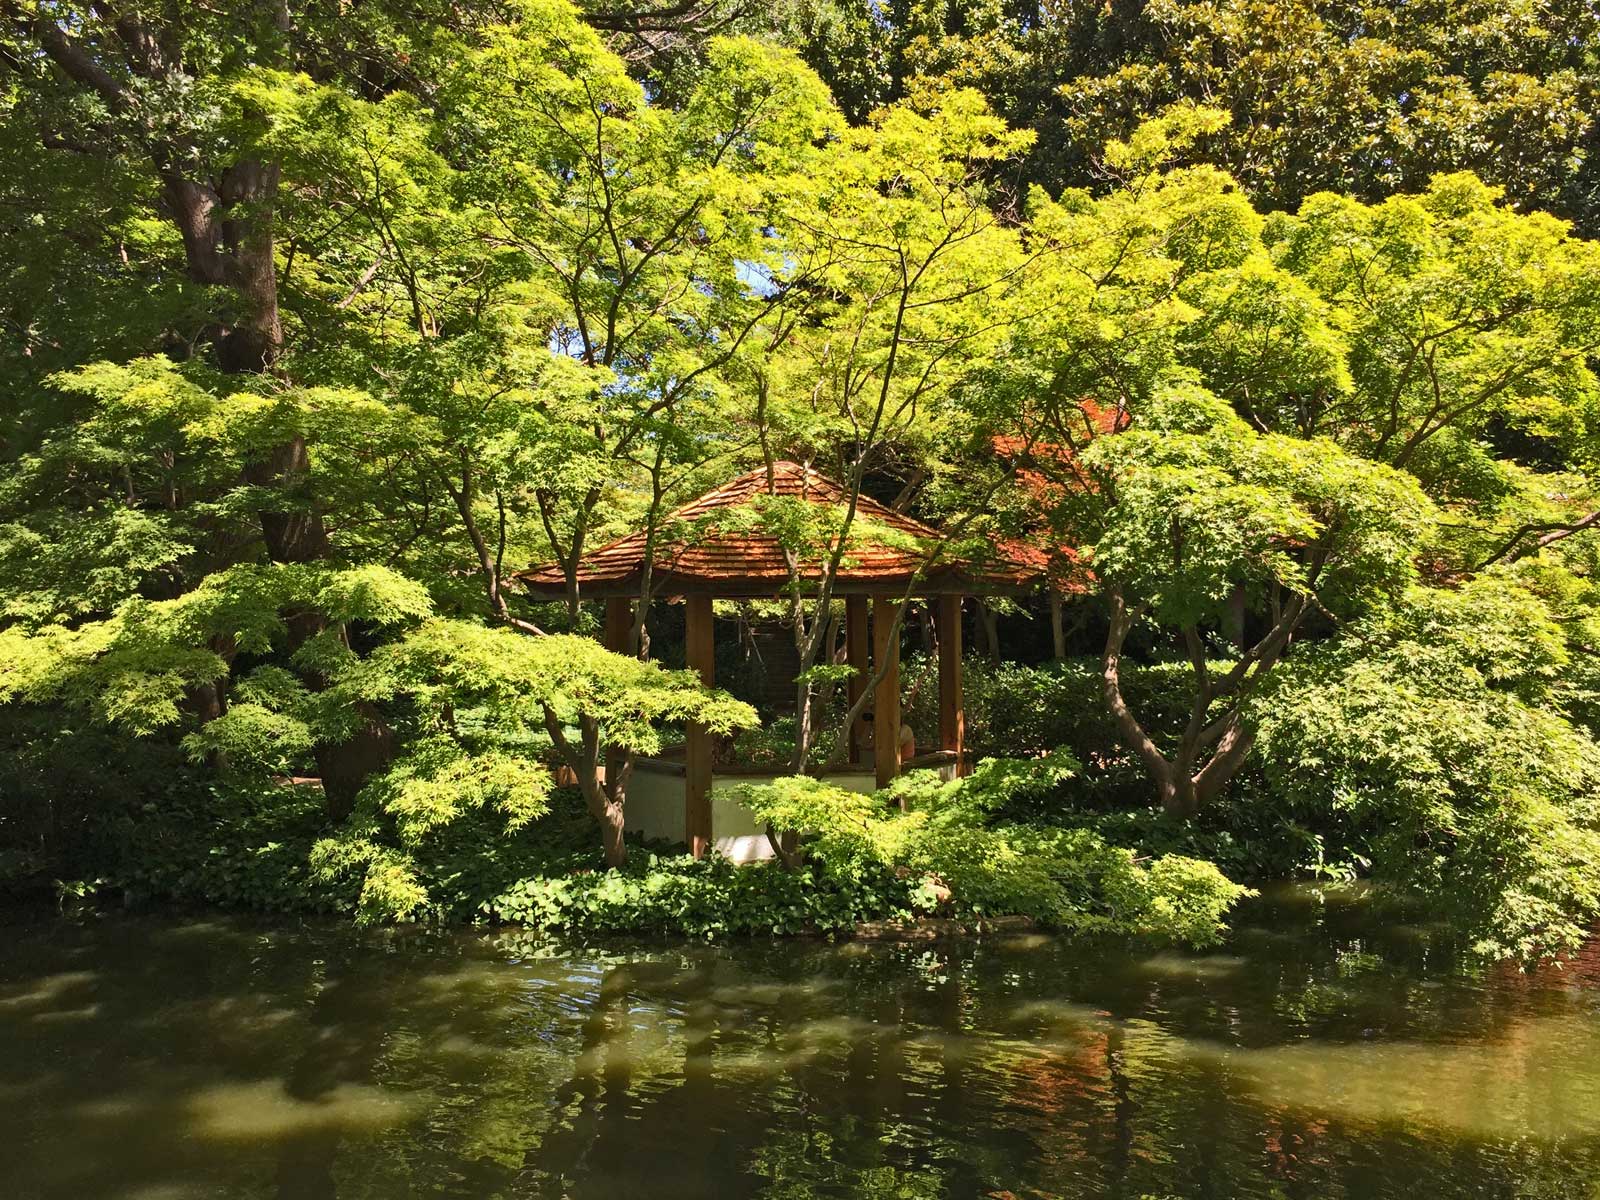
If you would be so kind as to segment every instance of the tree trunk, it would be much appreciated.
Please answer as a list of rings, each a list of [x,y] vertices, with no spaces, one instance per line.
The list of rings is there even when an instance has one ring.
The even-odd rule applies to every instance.
[[[1200,800],[1192,779],[1186,772],[1172,771],[1162,781],[1159,791],[1163,812],[1170,817],[1187,821],[1197,816]]]
[[[586,749],[582,755],[571,754],[570,744],[558,741],[558,747],[566,746],[563,755],[576,776],[588,810],[599,826],[607,869],[619,869],[627,863],[627,851],[625,841],[625,807],[627,766],[623,768],[616,780],[604,778],[597,749],[593,755],[587,751],[589,745],[599,746],[597,740],[592,741],[586,728],[584,739]]]
[[[1139,614],[1129,610],[1120,590],[1112,589],[1108,594],[1111,604],[1110,622],[1102,659],[1102,694],[1116,724],[1119,736],[1126,746],[1138,755],[1155,787],[1163,809],[1169,811],[1181,804],[1179,783],[1174,769],[1142,727],[1126,703],[1120,689],[1121,654],[1127,635]]]
[[[1228,641],[1242,652],[1246,647],[1245,639],[1246,615],[1246,594],[1243,585],[1236,584],[1230,592],[1224,614],[1223,632]]]
[[[1120,740],[1139,757],[1153,785],[1163,812],[1174,818],[1188,820],[1197,813],[1201,797],[1189,768],[1200,748],[1197,722],[1192,721],[1175,760],[1169,760],[1150,737],[1126,703],[1120,689],[1121,654],[1126,637],[1139,615],[1139,611],[1129,610],[1120,589],[1111,589],[1108,593],[1111,604],[1110,623],[1102,660],[1102,687],[1104,699],[1115,721]]]
[[[564,731],[553,710],[546,706],[544,710],[544,725],[556,749],[576,779],[588,811],[600,826],[603,850],[608,869],[617,869],[626,864],[627,854],[624,837],[626,789],[632,766],[631,754],[624,754],[621,767],[613,773],[603,772],[599,725],[590,717],[579,717],[580,742],[575,746]]]
[[[608,799],[602,803],[598,817],[601,827],[603,849],[607,868],[618,869],[625,865],[627,856],[624,834],[624,804],[619,800]]]
[[[228,674],[208,682],[186,688],[182,707],[184,712],[203,725],[223,715],[227,710],[227,692]],[[212,637],[209,647],[231,665],[236,653],[233,637]],[[206,761],[213,769],[224,770],[228,765],[228,758],[222,751],[212,750],[207,753]]]
[[[282,563],[311,562],[328,556],[329,546],[323,521],[304,485],[309,471],[309,458],[304,438],[295,437],[270,449],[264,457],[249,464],[244,470],[247,483],[272,491],[275,499],[281,497],[284,505],[261,509],[258,515],[267,552],[272,561]]]
[[[246,159],[227,167],[216,190],[173,173],[165,179],[168,203],[183,240],[190,274],[198,282],[231,288],[238,311],[217,324],[216,342],[219,367],[229,374],[262,374],[275,369],[283,348],[274,259],[274,212],[279,176],[278,164]],[[323,519],[306,485],[310,464],[305,438],[294,435],[246,466],[244,480],[274,497],[257,515],[269,559],[279,563],[303,563],[327,558],[330,548]],[[357,732],[343,743],[318,745],[315,754],[329,819],[339,824],[347,819],[367,778],[387,765],[393,754],[393,735],[375,705],[361,704]],[[292,642],[300,643],[327,627],[322,618],[304,613],[293,620]],[[305,682],[315,690],[327,686],[321,677],[308,675]]]
[[[1207,674],[1202,642],[1194,626],[1185,629],[1196,671],[1196,694],[1190,719],[1173,759],[1169,760],[1154,743],[1126,703],[1120,688],[1120,661],[1125,638],[1143,609],[1130,610],[1119,588],[1107,590],[1111,617],[1102,660],[1102,695],[1114,719],[1120,740],[1140,758],[1165,813],[1180,819],[1192,819],[1202,805],[1216,798],[1243,766],[1255,737],[1245,726],[1239,709],[1252,684],[1276,664],[1308,608],[1304,597],[1296,594],[1277,614],[1267,634],[1243,652],[1232,670],[1218,682]],[[1227,711],[1207,725],[1206,719],[1213,704],[1226,698]],[[1208,756],[1198,772],[1195,768],[1210,747]]]
[[[261,374],[275,368],[283,346],[275,271],[274,211],[279,179],[278,165],[245,158],[224,169],[219,186],[193,181],[176,169],[162,172],[166,204],[183,241],[188,274],[197,283],[230,289],[236,299],[237,310],[216,322],[215,331],[219,367],[228,374]]]
[[[362,722],[356,733],[344,742],[319,744],[314,753],[323,787],[325,812],[333,823],[344,823],[353,811],[358,794],[370,776],[386,767],[393,755],[393,734],[374,705],[363,703],[357,707]]]
[[[219,356],[224,371],[257,372],[272,370],[283,348],[283,334],[279,316],[275,263],[274,217],[279,178],[279,165],[244,159],[223,172],[220,197],[226,213],[220,231],[232,264],[231,282],[242,303],[241,319],[225,327],[219,342]]]
[[[778,831],[770,822],[765,825],[765,835],[779,863],[787,870],[797,870],[804,862],[804,856],[800,853],[798,832],[794,830]]]

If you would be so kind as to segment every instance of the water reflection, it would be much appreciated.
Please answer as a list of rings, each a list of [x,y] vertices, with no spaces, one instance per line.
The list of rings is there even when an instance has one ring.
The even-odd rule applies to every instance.
[[[1559,973],[1461,972],[1446,930],[1383,921],[1344,894],[1297,894],[1265,900],[1221,953],[1190,955],[1027,938],[941,948],[784,943],[715,948],[657,945],[557,951],[525,934],[359,933],[339,925],[120,918],[87,922],[35,921],[0,930],[1,1194],[10,1197],[734,1197],[1312,1197],[1595,1196],[1600,1170],[1600,950]]]

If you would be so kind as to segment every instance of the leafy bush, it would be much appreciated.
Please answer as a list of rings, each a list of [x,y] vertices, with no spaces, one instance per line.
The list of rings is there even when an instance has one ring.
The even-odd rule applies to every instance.
[[[127,831],[150,814],[187,802],[201,789],[179,747],[158,740],[130,741],[90,721],[72,721],[59,711],[20,705],[0,706],[0,891],[45,891],[57,880],[83,880],[105,876],[125,860]]]
[[[535,877],[517,882],[485,905],[483,911],[496,919],[564,933],[666,933],[703,937],[759,933],[792,934],[807,931],[845,931],[864,920],[906,917],[914,913],[913,889],[906,882],[883,870],[853,870],[822,862],[791,872],[771,862],[740,867],[716,855],[698,861],[687,855],[655,856],[634,855],[622,871],[585,871],[573,874]]]
[[[740,867],[716,857],[637,853],[622,871],[605,871],[581,800],[571,788],[549,794],[550,812],[508,829],[503,814],[485,807],[428,829],[404,846],[386,838],[327,837],[327,814],[318,787],[287,782],[202,786],[174,750],[162,799],[109,808],[82,890],[107,889],[130,897],[265,911],[352,914],[364,920],[513,920],[558,933],[667,933],[701,937],[846,931],[862,921],[902,919],[934,911],[964,919],[1020,913],[1061,931],[1145,934],[1196,943],[1213,938],[1228,907],[1242,892],[1211,865],[1170,854],[1150,862],[1086,829],[1054,829],[992,819],[1059,785],[1076,766],[1065,754],[1031,762],[991,760],[966,780],[946,784],[931,772],[912,773],[876,796],[859,795],[809,778],[786,778],[750,791],[757,813],[780,827],[808,828],[808,861],[796,871],[771,863]],[[894,806],[903,799],[915,809],[902,815]]]
[[[945,782],[932,772],[913,772],[879,795],[866,797],[811,778],[793,777],[746,789],[746,803],[773,828],[805,830],[808,861],[859,876],[875,869],[918,882],[918,895],[935,895],[954,916],[1025,915],[1050,928],[1079,932],[1136,934],[1199,943],[1215,939],[1225,912],[1246,892],[1210,864],[1174,855],[1145,863],[1131,849],[1110,845],[1094,831],[990,821],[1022,795],[1047,793],[1074,769],[1070,757],[1061,752],[1038,761],[987,760],[967,779]],[[910,811],[900,813],[892,803],[905,803]]]
[[[775,717],[754,728],[743,730],[730,742],[718,745],[716,763],[720,766],[756,767],[777,770],[792,769],[797,740],[798,722],[793,715]],[[825,708],[819,704],[814,714],[816,724],[813,742],[815,760],[826,761],[835,747],[839,725],[843,724],[844,707],[836,704]]]
[[[1256,768],[1238,777],[1229,791],[1188,820],[1172,818],[1153,805],[1113,810],[1063,808],[1054,819],[1062,824],[1080,823],[1095,830],[1113,844],[1130,847],[1145,855],[1181,854],[1212,862],[1231,878],[1252,882],[1293,878],[1352,880],[1369,868],[1364,837],[1326,809],[1298,795],[1287,795],[1267,782]]]
[[[1109,842],[1147,856],[1184,855],[1212,862],[1231,878],[1253,881],[1294,877],[1349,878],[1368,867],[1366,839],[1320,800],[1271,784],[1253,759],[1224,794],[1189,820],[1169,818],[1155,803],[1149,780],[1134,756],[1120,745],[1102,698],[1099,659],[1080,657],[1036,665],[969,659],[963,665],[968,746],[979,756],[1037,756],[1061,748],[1083,764],[1079,770],[1049,776],[1035,772],[1027,785],[1002,788],[992,815],[995,820],[1094,830]],[[1123,690],[1131,705],[1148,716],[1152,735],[1163,745],[1187,720],[1193,671],[1188,663],[1123,664]],[[925,688],[913,690],[914,720],[937,722],[936,705]],[[919,660],[913,670],[931,669],[930,660]],[[1214,673],[1229,664],[1214,662]]]
[[[969,796],[965,783],[943,784],[933,773],[916,773],[888,794],[862,795],[807,777],[790,777],[747,789],[747,803],[775,827],[807,828],[805,864],[792,871],[772,862],[740,867],[718,857],[638,856],[621,872],[583,870],[521,879],[482,907],[489,916],[562,933],[669,933],[703,937],[756,933],[840,932],[868,920],[902,919],[938,911],[964,919],[1025,914],[1046,927],[1077,933],[1136,934],[1199,944],[1215,939],[1224,913],[1244,892],[1209,864],[1172,855],[1149,863],[1087,831],[984,826],[982,793],[994,790],[999,779],[1030,775],[1022,763],[986,764]],[[902,814],[889,803],[913,793],[927,806]]]
[[[1474,935],[1481,954],[1526,957],[1579,946],[1600,913],[1600,747],[1549,703],[1567,654],[1559,630],[1532,593],[1492,575],[1453,591],[1416,587],[1394,611],[1364,621],[1339,639],[1300,654],[1279,684],[1256,703],[1258,746],[1267,784],[1293,804],[1320,808],[1361,838],[1376,876],[1415,890]]]
[[[346,913],[354,910],[355,888],[319,879],[310,868],[310,852],[326,818],[319,789],[285,784],[265,789],[217,786],[197,789],[142,813],[123,827],[123,850],[103,871],[106,883],[133,900],[177,901],[256,911]]]

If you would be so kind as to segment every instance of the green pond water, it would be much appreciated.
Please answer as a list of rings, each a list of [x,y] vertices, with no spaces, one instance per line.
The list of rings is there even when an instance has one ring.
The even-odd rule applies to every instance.
[[[1300,889],[1251,904],[1225,948],[1204,955],[1023,937],[933,946],[761,942],[712,947],[659,944],[554,949],[523,933],[361,932],[337,923],[137,916],[0,920],[0,1197],[289,1197],[992,1197],[1600,1197],[1600,951],[1556,972],[1466,971],[1446,932],[1381,918],[1351,893]]]

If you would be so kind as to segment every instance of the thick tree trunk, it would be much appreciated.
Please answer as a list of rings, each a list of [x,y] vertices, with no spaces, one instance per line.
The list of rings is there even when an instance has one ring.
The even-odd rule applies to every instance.
[[[1218,682],[1207,674],[1202,641],[1193,625],[1184,629],[1197,674],[1194,707],[1174,757],[1169,760],[1149,736],[1127,704],[1120,688],[1121,653],[1127,636],[1143,608],[1130,610],[1119,588],[1108,589],[1110,620],[1102,661],[1102,691],[1123,743],[1140,758],[1165,813],[1180,819],[1191,819],[1203,805],[1216,798],[1243,766],[1253,743],[1253,734],[1245,727],[1239,708],[1252,683],[1276,664],[1308,608],[1303,597],[1296,595],[1281,609],[1267,634],[1242,654],[1239,663]],[[1205,721],[1214,702],[1227,698],[1229,710],[1209,724]]]
[[[227,710],[227,687],[228,677],[225,673],[221,678],[185,689],[183,711],[202,725],[223,715]],[[232,637],[213,637],[209,647],[230,665],[237,651]],[[206,762],[214,769],[225,769],[229,763],[222,751],[208,751]]]
[[[274,211],[280,170],[276,164],[246,159],[227,167],[216,189],[172,173],[165,179],[168,203],[183,240],[190,274],[198,282],[230,288],[237,302],[237,310],[217,324],[216,343],[219,367],[230,374],[261,374],[275,369],[283,348],[274,259]],[[258,511],[262,537],[270,560],[281,563],[302,563],[327,558],[330,548],[323,519],[307,486],[309,455],[305,439],[297,435],[273,447],[245,467],[245,480],[273,496],[273,502]],[[393,734],[374,705],[361,704],[357,732],[342,743],[320,745],[315,752],[329,820],[346,821],[366,780],[393,758]],[[305,613],[296,619],[293,639],[297,644],[326,628],[322,619]],[[327,686],[321,677],[306,678],[313,689]]]
[[[1197,815],[1200,805],[1200,798],[1191,778],[1185,772],[1173,771],[1165,778],[1158,790],[1163,812],[1170,817],[1181,820],[1189,820]]]
[[[275,269],[274,213],[280,172],[277,164],[243,159],[225,171],[221,183],[221,198],[225,213],[220,232],[231,262],[232,285],[241,302],[241,319],[224,327],[219,343],[219,355],[224,370],[243,372],[269,371],[276,363],[283,347]]]
[[[598,817],[601,827],[603,849],[607,868],[619,869],[625,865],[627,854],[624,838],[624,807],[621,801],[608,800],[602,804]]]
[[[363,703],[357,709],[361,722],[357,732],[344,742],[319,745],[314,753],[323,786],[325,811],[332,822],[341,823],[348,819],[355,806],[356,798],[369,777],[387,766],[393,755],[393,734],[374,706]]]
[[[325,811],[331,823],[343,823],[353,810],[357,796],[369,776],[387,765],[393,754],[393,734],[374,705],[360,700],[355,706],[358,724],[355,732],[343,742],[318,744],[313,753],[323,787]],[[330,628],[320,613],[303,610],[289,615],[287,622],[289,630],[287,650],[291,653],[311,638]],[[300,677],[311,691],[323,691],[329,682],[319,673],[303,670]],[[334,627],[342,638],[345,634],[344,627]]]
[[[175,169],[162,172],[166,203],[183,242],[188,273],[195,282],[231,290],[236,302],[235,309],[218,320],[215,331],[219,367],[228,374],[258,374],[273,370],[283,349],[283,334],[279,314],[275,268],[274,212],[279,176],[278,165],[245,158],[225,169],[217,186],[190,179]]]
[[[283,332],[279,316],[274,258],[274,212],[279,172],[276,164],[244,159],[225,169],[219,187],[196,182],[173,170],[163,174],[167,204],[184,244],[188,273],[195,282],[231,289],[237,309],[216,323],[217,365],[228,374],[263,374],[275,369],[283,348]],[[276,446],[246,467],[245,478],[253,486],[272,490],[284,501],[260,512],[262,532],[269,556],[276,562],[307,562],[326,556],[329,547],[323,523],[304,487],[310,464],[304,438],[297,435]]]
[[[598,729],[586,719],[584,733],[583,775],[581,780],[587,804],[600,827],[604,857],[608,869],[618,869],[626,865],[625,822],[626,792],[633,765],[631,752],[619,752],[602,768],[599,751]]]
[[[275,498],[272,507],[261,509],[258,514],[265,546],[272,561],[283,563],[311,562],[328,556],[329,545],[323,520],[306,488],[306,478],[309,472],[309,458],[304,438],[296,437],[271,448],[266,455],[245,467],[245,480],[255,486],[270,490]]]
[[[117,69],[107,69],[60,14],[41,8],[28,16],[14,6],[0,6],[8,22],[33,40],[64,77],[98,100],[143,133],[135,135],[161,183],[167,211],[182,239],[188,276],[197,284],[229,290],[233,302],[217,315],[211,330],[220,369],[228,374],[265,374],[276,368],[284,345],[275,272],[274,220],[279,181],[278,163],[243,157],[221,168],[219,176],[194,168],[202,156],[190,133],[151,124],[143,117],[142,87],[163,88],[183,73],[177,53],[139,13],[128,8],[111,17],[123,55]],[[327,554],[327,535],[309,497],[299,494],[306,474],[306,447],[296,437],[270,451],[245,472],[248,483],[278,492],[285,500],[260,513],[263,539],[274,562],[306,562]],[[357,788],[367,772],[388,759],[389,735],[374,711],[363,713],[363,731],[344,746],[327,748],[324,772],[331,770],[336,792]],[[224,710],[224,680],[195,689],[187,699],[191,710],[205,720]],[[276,19],[280,29],[289,27],[286,12]]]
[[[226,710],[225,691],[220,680],[185,688],[183,710],[192,716],[201,724],[205,724],[223,715]]]
[[[1231,644],[1241,651],[1246,648],[1245,638],[1246,620],[1246,595],[1244,587],[1236,584],[1230,592],[1224,615],[1224,635]]]

